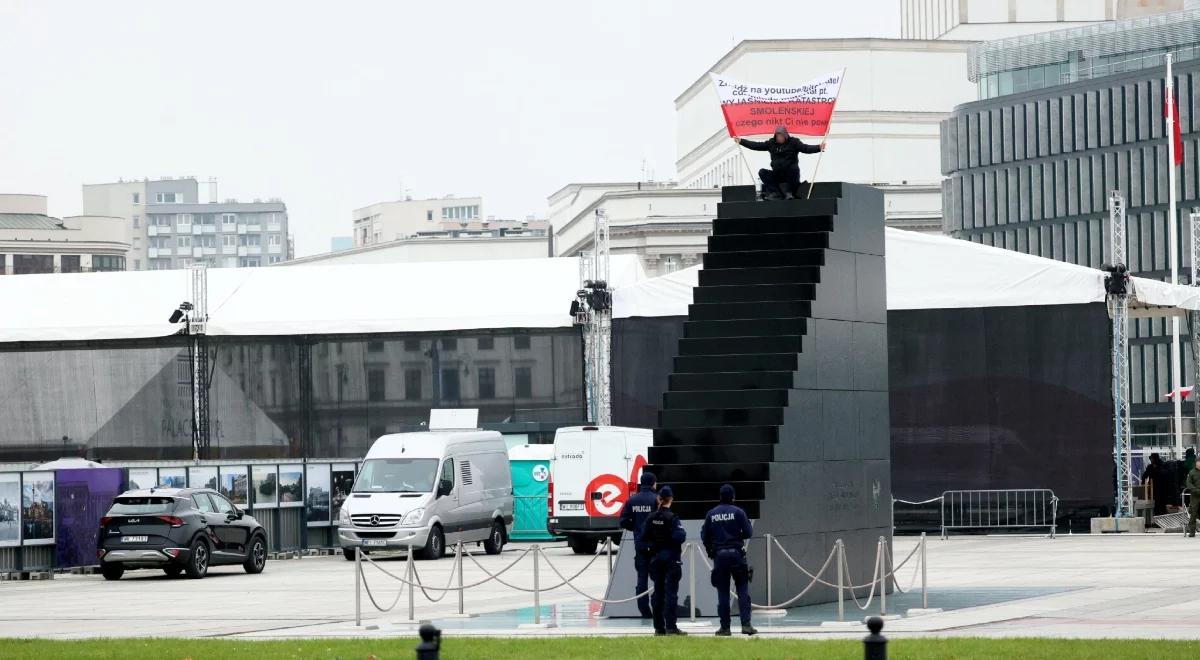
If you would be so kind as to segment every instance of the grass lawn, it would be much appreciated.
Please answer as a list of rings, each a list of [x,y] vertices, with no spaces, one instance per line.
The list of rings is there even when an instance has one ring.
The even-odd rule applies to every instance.
[[[858,660],[864,655],[859,641],[822,641],[736,638],[719,640],[708,635],[685,638],[564,638],[560,639],[448,638],[443,641],[441,657],[450,660],[462,658],[515,659],[544,658],[551,660],[603,658],[607,660],[682,660],[760,658],[808,658]],[[67,641],[0,639],[0,658],[7,660],[39,660],[53,658],[111,659],[120,658],[192,660],[320,658],[386,660],[413,658],[417,639],[402,638],[391,640],[331,640],[255,641],[160,639],[130,639]],[[1200,644],[1187,642],[1126,640],[978,639],[902,639],[889,643],[890,660],[1043,659],[1192,659],[1200,657]]]

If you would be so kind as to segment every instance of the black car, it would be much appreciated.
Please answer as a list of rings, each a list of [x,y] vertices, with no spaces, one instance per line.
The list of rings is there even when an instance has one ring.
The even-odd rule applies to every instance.
[[[101,520],[97,554],[103,576],[110,581],[120,579],[126,570],[142,568],[162,569],[170,577],[185,572],[191,578],[203,578],[210,566],[241,564],[247,573],[256,574],[265,568],[267,541],[266,532],[255,519],[241,511],[222,495],[210,489],[181,489],[164,487],[128,491],[117,497],[109,511]]]

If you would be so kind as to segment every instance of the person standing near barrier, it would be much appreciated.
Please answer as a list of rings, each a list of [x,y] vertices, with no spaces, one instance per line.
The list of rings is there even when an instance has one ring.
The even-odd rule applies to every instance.
[[[731,578],[736,589],[742,634],[753,635],[758,632],[751,624],[751,599],[748,587],[750,570],[746,557],[744,543],[752,537],[753,531],[750,521],[744,510],[734,504],[735,490],[731,484],[723,484],[720,489],[720,503],[706,514],[701,530],[701,539],[707,553],[713,561],[711,584],[717,591],[718,613],[721,624],[716,636],[731,636],[730,587]]]
[[[673,499],[673,494],[669,486],[663,486],[659,491],[657,499],[658,508],[646,521],[637,540],[647,548],[648,566],[654,589],[651,598],[652,616],[656,635],[687,635],[677,627],[678,587],[682,574],[682,546],[686,539],[686,533],[681,522],[670,509]]]
[[[1187,537],[1195,537],[1198,513],[1200,513],[1200,460],[1196,460],[1194,467],[1187,476],[1185,483],[1185,489],[1189,495],[1189,506],[1188,504],[1189,518],[1187,532]]]
[[[654,491],[656,479],[652,473],[642,471],[637,492],[628,499],[620,514],[620,527],[629,531],[634,540],[635,554],[634,563],[636,571],[636,579],[635,594],[644,594],[648,587],[649,560],[646,547],[638,540],[641,531],[647,519],[653,514],[657,507],[657,497]],[[653,619],[649,594],[637,597],[638,609],[643,619]]]

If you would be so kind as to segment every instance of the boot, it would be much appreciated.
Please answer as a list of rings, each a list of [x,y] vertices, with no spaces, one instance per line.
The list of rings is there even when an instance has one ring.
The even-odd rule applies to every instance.
[[[729,637],[732,633],[729,627],[721,627],[716,631],[715,636]]]
[[[782,197],[786,200],[790,200],[795,199],[795,197],[792,190],[792,186],[789,184],[782,184],[780,187],[783,193]]]
[[[687,636],[687,633],[677,628],[672,629],[668,629],[666,632],[667,635],[672,636]]]
[[[782,195],[776,192],[765,192],[763,195],[763,201],[777,201],[783,199]]]
[[[750,636],[758,634],[758,631],[752,625],[748,624],[744,624],[741,628],[742,634]]]

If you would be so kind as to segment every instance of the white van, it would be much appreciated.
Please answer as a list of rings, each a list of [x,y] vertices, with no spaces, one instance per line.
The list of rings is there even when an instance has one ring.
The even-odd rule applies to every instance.
[[[619,516],[625,502],[636,489],[653,437],[651,429],[608,426],[563,427],[556,431],[549,489],[547,529],[550,533],[566,537],[570,547],[578,554],[592,554],[605,536],[618,540],[620,535]]]
[[[420,558],[436,559],[444,555],[447,547],[459,541],[481,543],[488,554],[498,554],[507,541],[513,524],[513,500],[510,467],[505,443],[496,431],[433,431],[385,435],[376,440],[366,456],[351,493],[342,506],[339,517],[339,541],[346,559],[354,559],[354,548],[392,550],[413,546]]]

